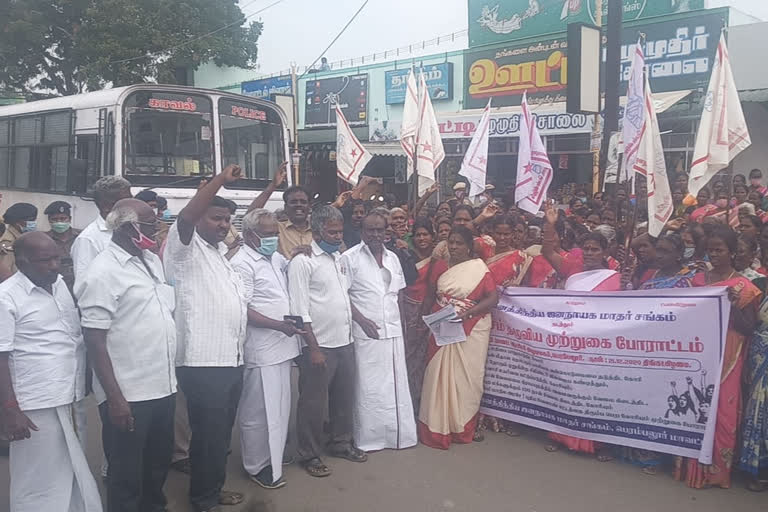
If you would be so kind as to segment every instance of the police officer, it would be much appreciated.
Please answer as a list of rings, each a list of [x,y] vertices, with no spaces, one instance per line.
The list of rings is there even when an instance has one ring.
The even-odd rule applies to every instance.
[[[72,293],[74,282],[74,264],[70,253],[73,242],[80,233],[80,230],[72,228],[71,205],[63,201],[54,201],[46,207],[43,214],[47,215],[51,230],[46,233],[54,240],[58,247],[61,255],[60,266],[60,272],[67,287]]]
[[[6,279],[16,272],[15,257],[13,250],[13,242],[24,233],[36,230],[36,222],[38,211],[34,205],[27,203],[15,203],[7,209],[3,217],[6,225],[6,230],[0,239],[0,282]]]

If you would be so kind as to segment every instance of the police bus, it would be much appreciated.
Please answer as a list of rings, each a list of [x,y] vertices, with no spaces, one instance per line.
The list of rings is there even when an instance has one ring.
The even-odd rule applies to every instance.
[[[35,203],[40,213],[52,201],[63,200],[72,204],[73,225],[81,229],[96,217],[97,210],[89,195],[92,184],[102,176],[121,175],[133,184],[133,194],[149,187],[167,200],[174,216],[194,194],[201,180],[219,172],[228,164],[239,164],[243,170],[243,178],[220,194],[243,207],[268,185],[281,162],[289,162],[288,132],[285,113],[274,103],[226,92],[178,86],[143,84],[0,107],[0,214],[15,202]],[[40,214],[39,229],[48,229],[47,220]],[[275,209],[280,199],[276,195],[267,207]]]

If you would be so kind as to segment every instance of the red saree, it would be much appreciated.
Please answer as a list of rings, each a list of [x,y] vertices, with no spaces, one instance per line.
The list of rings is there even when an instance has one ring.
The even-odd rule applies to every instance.
[[[511,250],[492,257],[487,260],[487,266],[496,285],[502,287],[515,286],[519,286],[522,282],[532,262],[533,258],[522,251],[518,250]]]

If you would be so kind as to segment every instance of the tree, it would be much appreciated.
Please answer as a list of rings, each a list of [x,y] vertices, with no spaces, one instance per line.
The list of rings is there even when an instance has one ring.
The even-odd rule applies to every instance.
[[[67,95],[100,88],[146,82],[175,83],[177,68],[197,69],[201,64],[212,61],[221,66],[254,67],[257,56],[257,42],[262,30],[261,22],[245,23],[244,15],[235,0],[11,0],[0,9],[0,88],[21,91],[51,90],[60,95]]]

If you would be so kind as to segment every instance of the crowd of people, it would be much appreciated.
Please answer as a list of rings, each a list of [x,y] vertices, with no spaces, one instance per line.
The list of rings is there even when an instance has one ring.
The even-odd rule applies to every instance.
[[[363,464],[369,452],[423,445],[447,450],[452,443],[481,442],[489,430],[519,437],[523,430],[512,422],[479,414],[493,310],[504,287],[526,287],[589,291],[726,286],[732,306],[716,412],[709,411],[714,385],[689,382],[687,389],[672,388],[667,416],[717,417],[712,464],[551,433],[547,451],[562,449],[631,462],[650,475],[665,467],[692,488],[729,487],[735,470],[747,474],[749,490],[765,491],[768,466],[768,250],[768,195],[760,171],[716,179],[695,198],[687,194],[687,175],[674,179],[675,214],[658,239],[648,235],[644,183],[637,182],[635,195],[620,186],[610,193],[588,194],[586,185],[577,186],[569,196],[552,197],[536,216],[516,209],[512,190],[499,193],[491,186],[471,200],[465,183],[455,185],[453,198],[435,204],[436,185],[411,206],[364,192],[370,180],[338,196],[333,204],[314,203],[312,193],[297,185],[282,190],[284,207],[275,213],[263,208],[285,180],[285,167],[247,209],[239,233],[232,222],[237,207],[217,193],[242,177],[240,167],[229,166],[202,186],[173,219],[164,200],[148,189],[131,198],[130,182],[115,176],[101,178],[93,188],[98,215],[81,233],[71,227],[71,205],[57,200],[45,209],[51,231],[36,232],[37,208],[25,203],[12,204],[4,213],[5,231],[0,242],[0,428],[10,444],[11,511],[102,511],[98,490],[84,455],[87,404],[91,396],[99,404],[108,512],[165,511],[164,483],[171,467],[190,474],[189,498],[196,511],[213,511],[242,502],[244,495],[223,489],[233,427],[239,428],[243,468],[255,483],[268,490],[285,486],[282,467],[294,458],[285,452],[293,394],[298,392],[296,458],[309,475],[322,478],[333,473],[328,456]],[[453,304],[467,340],[439,346],[421,317]],[[298,366],[298,391],[291,388],[292,366]]]

